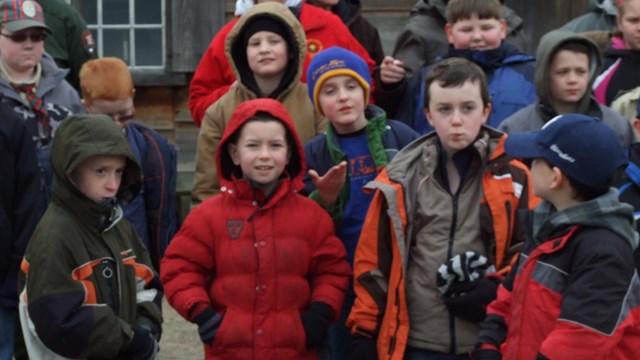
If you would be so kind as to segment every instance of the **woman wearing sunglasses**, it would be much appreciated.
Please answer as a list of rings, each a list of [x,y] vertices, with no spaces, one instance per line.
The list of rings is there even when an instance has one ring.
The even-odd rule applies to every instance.
[[[8,104],[24,121],[29,133],[28,138],[32,139],[37,150],[40,169],[46,180],[38,189],[39,193],[31,195],[40,199],[38,207],[32,211],[39,218],[46,208],[49,198],[52,174],[49,162],[49,148],[56,128],[63,119],[72,113],[84,112],[80,99],[76,91],[64,79],[69,71],[58,68],[50,56],[44,53],[44,38],[52,31],[45,25],[42,10],[39,4],[31,0],[0,0],[0,101]],[[15,275],[1,275],[0,280],[0,358],[7,358],[2,354],[7,354],[11,357],[14,330],[21,331],[15,328],[18,298]],[[16,275],[19,269],[13,268],[6,273]],[[0,268],[7,264],[0,263]],[[9,241],[1,238],[0,241]]]

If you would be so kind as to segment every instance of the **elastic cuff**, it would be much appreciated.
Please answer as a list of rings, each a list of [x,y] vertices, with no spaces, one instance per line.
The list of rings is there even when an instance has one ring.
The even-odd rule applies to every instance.
[[[196,318],[206,309],[212,307],[208,304],[203,302],[198,302],[191,306],[188,313],[189,318],[189,322],[196,323]]]

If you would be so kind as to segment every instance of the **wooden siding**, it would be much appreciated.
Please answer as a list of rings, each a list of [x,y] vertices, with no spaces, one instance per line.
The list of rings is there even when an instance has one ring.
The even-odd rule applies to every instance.
[[[193,72],[218,29],[225,24],[224,5],[219,1],[171,0],[171,30],[168,37],[170,38],[173,57],[171,63],[173,72]]]
[[[564,0],[560,1],[556,0],[507,0],[506,4],[510,7],[523,18],[524,22],[527,45],[525,51],[531,54],[535,54],[539,39],[546,33],[559,27],[575,17],[587,12],[589,9],[589,0]]]

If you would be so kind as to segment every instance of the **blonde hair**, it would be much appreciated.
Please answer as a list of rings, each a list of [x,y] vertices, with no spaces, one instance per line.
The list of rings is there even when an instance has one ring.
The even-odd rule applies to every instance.
[[[89,105],[96,99],[109,101],[126,99],[134,95],[134,87],[132,77],[126,64],[121,59],[114,57],[106,57],[100,59],[90,60],[83,65],[79,73],[80,85],[82,96],[86,104]]]

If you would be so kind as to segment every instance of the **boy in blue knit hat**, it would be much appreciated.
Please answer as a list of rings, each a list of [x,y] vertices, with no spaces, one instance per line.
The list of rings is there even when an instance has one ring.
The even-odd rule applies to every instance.
[[[499,287],[497,299],[489,305],[473,359],[553,359],[570,357],[577,359],[640,359],[638,320],[640,313],[640,284],[635,268],[632,252],[638,245],[638,236],[634,229],[633,208],[619,201],[617,189],[611,188],[612,178],[627,162],[622,145],[615,132],[599,119],[579,114],[565,114],[552,119],[539,132],[512,134],[506,139],[505,148],[508,155],[532,160],[531,174],[534,193],[543,199],[530,218],[533,238],[527,238],[515,269]],[[587,342],[599,346],[584,346]]]
[[[418,137],[417,133],[402,123],[387,119],[384,110],[368,103],[371,81],[367,65],[364,60],[351,51],[338,47],[331,47],[317,54],[308,66],[307,79],[309,96],[317,111],[329,119],[329,125],[324,133],[315,137],[304,146],[309,172],[305,178],[305,193],[318,202],[331,214],[336,224],[338,236],[345,246],[349,263],[353,265],[354,253],[366,212],[373,196],[362,191],[364,185],[375,178],[380,170],[389,162],[398,151]],[[340,319],[329,331],[329,347],[330,357],[336,359],[348,358],[350,333],[344,324],[355,298],[352,285],[346,296]]]

